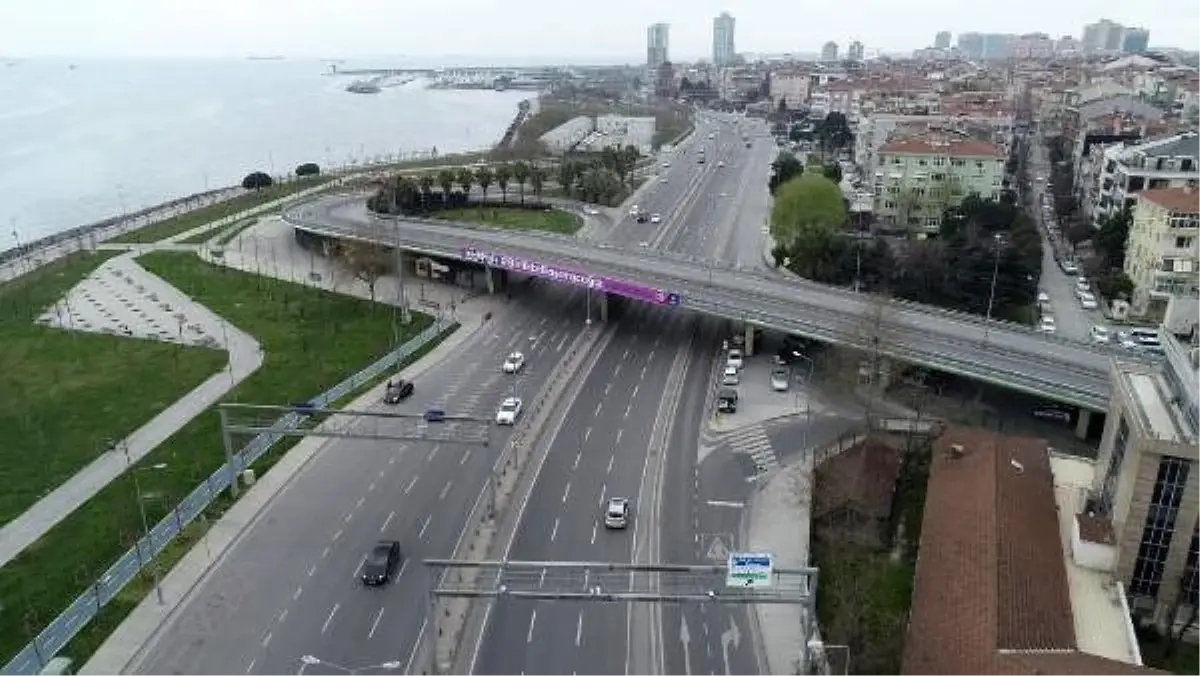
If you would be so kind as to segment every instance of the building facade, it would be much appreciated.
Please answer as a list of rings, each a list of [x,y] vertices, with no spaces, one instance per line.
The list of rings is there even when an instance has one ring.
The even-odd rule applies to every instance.
[[[1181,593],[1186,604],[1197,604],[1197,528],[1200,503],[1200,474],[1197,470],[1198,384],[1200,364],[1197,348],[1183,346],[1174,336],[1164,332],[1162,339],[1166,359],[1156,365],[1115,362],[1111,372],[1112,392],[1087,510],[1111,523],[1116,545],[1115,576],[1126,584],[1132,611],[1163,626],[1173,626],[1178,620],[1169,615]]]
[[[669,60],[669,23],[655,23],[647,28],[647,67],[653,71]]]
[[[713,64],[719,67],[725,67],[733,65],[736,56],[735,45],[735,32],[736,20],[727,12],[723,12],[713,19],[713,43],[712,47],[713,57]]]
[[[932,135],[925,139],[912,139],[885,143],[878,150],[878,168],[874,174],[874,210],[880,223],[922,232],[935,233],[940,227],[944,210],[959,203],[969,194],[976,194],[985,199],[998,199],[1002,188],[1007,154],[1002,147],[985,141],[956,139],[950,136],[939,138]]]
[[[959,33],[957,40],[957,48],[966,57],[972,59],[978,59],[983,58],[984,48],[984,36],[978,32]]]
[[[849,44],[847,52],[847,59],[860,62],[864,60],[865,52],[864,45],[859,41],[855,40]]]
[[[1121,46],[1121,51],[1125,53],[1141,53],[1147,51],[1149,43],[1149,31],[1143,28],[1138,28],[1126,27],[1123,32]]]
[[[1200,139],[1195,131],[1133,145],[1114,145],[1105,149],[1094,192],[1095,197],[1090,209],[1093,226],[1099,227],[1107,217],[1135,206],[1137,193],[1149,189],[1195,187],[1200,179]]]
[[[836,61],[838,57],[838,47],[837,43],[833,41],[829,41],[824,44],[821,51],[821,60],[829,62]]]
[[[1135,285],[1131,306],[1135,315],[1163,316],[1172,297],[1189,300],[1194,304],[1200,301],[1200,215],[1197,189],[1187,187],[1145,190],[1137,194],[1126,250],[1124,270]]]
[[[936,49],[943,49],[941,50],[949,49],[951,45],[952,34],[948,31],[941,31],[936,34],[933,46]]]

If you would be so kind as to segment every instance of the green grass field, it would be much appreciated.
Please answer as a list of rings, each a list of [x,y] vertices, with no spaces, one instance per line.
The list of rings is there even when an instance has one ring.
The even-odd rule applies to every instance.
[[[66,331],[34,324],[37,316],[117,251],[92,254],[74,254],[0,286],[0,402],[0,476],[4,476],[4,490],[0,492],[0,523],[7,523],[104,452],[106,440],[125,437],[226,365],[225,352],[94,333]]]
[[[393,348],[392,313],[387,307],[294,284],[210,265],[188,253],[156,252],[138,259],[147,268],[259,340],[266,354],[264,365],[236,388],[227,401],[285,404],[314,396],[344,379]],[[61,611],[135,541],[142,528],[129,475],[113,482],[16,559],[0,569],[0,596],[6,610],[0,613],[0,658],[7,660]],[[139,475],[143,493],[162,497],[144,503],[154,523],[223,462],[218,415],[210,410],[183,428],[139,463],[142,468],[166,462],[166,469],[144,471]],[[80,665],[139,600],[146,587],[126,593],[103,611],[96,627],[88,629],[67,648]],[[414,313],[412,324],[402,327],[401,343],[429,325],[430,317]],[[293,442],[285,440],[255,466],[264,473]],[[213,521],[228,504],[223,502],[210,509],[208,520]]]
[[[490,205],[485,207],[471,207],[438,211],[430,214],[437,219],[470,222],[501,229],[542,231],[560,234],[574,234],[582,225],[582,219],[577,215],[555,209],[547,211]]]
[[[212,240],[218,245],[224,245],[236,237],[243,231],[257,224],[260,219],[257,217],[251,217],[217,230],[212,230],[194,235],[179,241],[182,244],[202,244]]]
[[[328,176],[321,176],[277,185],[185,213],[134,231],[129,232],[107,241],[114,243],[148,243],[157,242],[218,220],[225,217],[328,182],[333,178]]]

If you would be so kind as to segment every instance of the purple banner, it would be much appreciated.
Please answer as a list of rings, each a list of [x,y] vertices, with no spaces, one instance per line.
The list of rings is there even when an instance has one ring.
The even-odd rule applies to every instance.
[[[561,268],[504,254],[485,252],[472,248],[466,248],[461,251],[464,260],[516,272],[533,275],[561,283],[565,283],[656,304],[677,306],[681,303],[679,294],[666,292],[662,290],[638,285],[620,280]]]

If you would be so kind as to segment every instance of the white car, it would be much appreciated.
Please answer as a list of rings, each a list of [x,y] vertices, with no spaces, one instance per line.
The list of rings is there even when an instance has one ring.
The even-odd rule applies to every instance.
[[[525,356],[520,352],[512,352],[505,360],[502,366],[503,373],[515,374],[522,370],[525,363]]]
[[[1112,333],[1108,328],[1101,325],[1092,325],[1090,332],[1090,338],[1093,343],[1102,344],[1106,344],[1110,342],[1112,338]]]
[[[609,498],[605,511],[604,521],[606,528],[613,529],[622,529],[626,527],[628,523],[630,509],[628,499],[617,497]]]
[[[717,167],[719,168],[723,168],[725,165],[726,164],[722,161],[720,161],[717,163]]]
[[[1098,303],[1094,295],[1087,292],[1079,294],[1079,301],[1082,308],[1090,310],[1098,308]]]
[[[738,349],[733,349],[728,351],[726,363],[727,367],[732,367],[740,370],[744,364],[743,353]]]
[[[517,397],[509,397],[503,400],[496,415],[496,424],[510,426],[514,425],[522,410],[522,400]]]
[[[1044,304],[1050,302],[1050,296],[1045,292],[1043,291],[1038,293],[1037,298],[1037,302],[1040,304]]]
[[[662,168],[667,169],[665,168],[670,168],[671,164],[669,161],[661,163]]]
[[[637,216],[640,212],[640,207],[637,205],[633,205],[630,210],[629,212],[630,216]]]
[[[650,223],[655,224],[661,223],[661,215],[656,213],[651,215],[650,219]]]
[[[1051,334],[1056,333],[1056,326],[1055,319],[1051,316],[1043,316],[1039,324],[1038,329],[1041,332]]]
[[[1090,291],[1090,284],[1089,280],[1085,277],[1081,275],[1077,278],[1076,283],[1076,287],[1077,291],[1082,292],[1086,292]]]
[[[776,369],[772,372],[770,381],[772,390],[778,392],[783,392],[789,390],[789,372],[785,369]]]
[[[737,386],[740,382],[739,369],[733,366],[726,366],[723,372],[722,381],[722,385],[727,386]]]

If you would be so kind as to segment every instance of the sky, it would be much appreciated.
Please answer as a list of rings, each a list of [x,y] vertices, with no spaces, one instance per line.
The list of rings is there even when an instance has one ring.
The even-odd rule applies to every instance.
[[[936,31],[1018,33],[1035,31],[1080,37],[1083,25],[1103,18],[1149,29],[1151,45],[1200,49],[1200,4],[1195,0],[1003,0],[861,0],[851,3],[810,0],[606,0],[602,2],[567,2],[551,0],[0,0],[0,57],[36,57],[40,56],[126,58],[284,56],[291,58],[346,58],[388,56],[431,58],[446,55],[474,55],[515,60],[636,63],[645,59],[646,26],[659,21],[671,24],[670,57],[678,62],[711,55],[712,18],[724,10],[736,17],[736,50],[757,53],[816,53],[827,39],[845,46],[852,40],[862,41],[869,54],[905,52],[930,45]]]

